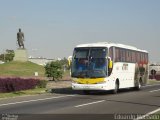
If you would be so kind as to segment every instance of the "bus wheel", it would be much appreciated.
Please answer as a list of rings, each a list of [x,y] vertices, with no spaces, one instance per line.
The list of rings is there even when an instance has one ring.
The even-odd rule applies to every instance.
[[[113,94],[117,94],[119,89],[119,83],[120,82],[116,81],[114,91],[113,89]]]
[[[141,79],[139,80],[138,81],[136,85],[135,90],[140,90],[141,88]]]

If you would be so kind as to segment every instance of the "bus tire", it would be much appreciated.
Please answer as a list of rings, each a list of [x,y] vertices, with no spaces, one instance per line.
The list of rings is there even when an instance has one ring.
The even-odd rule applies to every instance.
[[[142,85],[141,84],[141,79],[137,81],[136,85],[135,90],[140,90]]]
[[[113,91],[113,94],[117,94],[119,89],[119,82],[117,80],[115,83],[115,87]]]
[[[90,94],[90,91],[88,90],[83,90],[83,94],[88,95]]]

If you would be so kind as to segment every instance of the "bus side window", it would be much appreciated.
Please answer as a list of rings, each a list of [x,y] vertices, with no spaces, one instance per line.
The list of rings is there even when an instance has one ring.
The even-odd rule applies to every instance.
[[[121,61],[119,59],[119,49],[117,47],[115,50],[115,61],[117,62]]]
[[[113,61],[113,48],[112,46],[109,50],[109,55]]]

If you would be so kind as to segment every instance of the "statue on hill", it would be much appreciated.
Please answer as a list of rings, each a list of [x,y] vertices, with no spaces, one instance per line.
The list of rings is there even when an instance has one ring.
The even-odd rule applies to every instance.
[[[28,61],[28,56],[27,49],[25,49],[24,44],[24,33],[20,31],[22,30],[19,28],[19,32],[17,34],[17,39],[16,44],[17,42],[19,46],[17,50],[14,51],[15,55],[14,53],[14,59],[12,60],[17,61],[24,62]]]
[[[19,28],[19,32],[17,34],[17,40],[19,47],[20,48],[24,48],[24,33],[20,31],[22,30]]]

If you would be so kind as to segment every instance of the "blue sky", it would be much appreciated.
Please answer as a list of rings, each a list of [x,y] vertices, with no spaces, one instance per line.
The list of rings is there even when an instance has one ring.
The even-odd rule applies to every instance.
[[[87,43],[107,41],[109,42],[120,43],[134,46],[138,48],[147,50],[150,54],[150,61],[155,62],[160,62],[160,52],[159,48],[160,42],[160,0],[0,0],[0,42],[1,40],[0,49],[1,54],[5,49],[16,49],[16,33],[18,32],[18,28],[21,28],[25,35],[25,47],[28,49],[29,55],[36,56],[41,56],[49,58],[54,58],[61,57],[59,58],[67,57],[72,54],[72,51],[75,46],[82,43]]]

